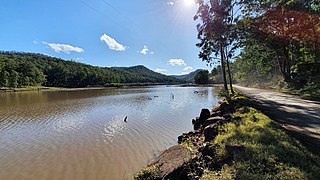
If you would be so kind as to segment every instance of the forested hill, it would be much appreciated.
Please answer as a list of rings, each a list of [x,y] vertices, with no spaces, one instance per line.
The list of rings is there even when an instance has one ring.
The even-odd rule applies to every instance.
[[[0,52],[0,87],[13,87],[11,88],[40,85],[55,87],[77,87],[100,86],[105,86],[116,83],[159,83],[172,84],[180,82],[176,78],[157,73],[143,66],[137,66],[125,68],[117,68],[97,67],[73,61],[68,61],[40,54],[13,52]]]

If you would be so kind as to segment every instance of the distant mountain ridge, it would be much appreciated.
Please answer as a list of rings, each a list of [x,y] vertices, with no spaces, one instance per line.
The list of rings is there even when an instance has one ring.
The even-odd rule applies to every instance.
[[[153,71],[142,65],[138,65],[136,66],[126,67],[122,67],[122,70],[125,71],[130,72],[128,73],[133,73],[139,76],[145,80],[143,81],[150,82],[169,82],[167,81],[176,82],[180,82],[176,78],[169,76]]]
[[[190,74],[182,75],[175,75],[171,76],[174,77],[185,82],[189,83],[193,83],[195,82],[194,78],[198,72],[202,71],[202,69],[198,69],[194,71],[189,73]]]
[[[0,52],[0,87],[19,87],[40,85],[58,87],[81,87],[104,86],[116,83],[126,84],[127,83],[163,84],[173,84],[182,83],[177,78],[158,73],[151,70],[142,65],[127,67],[114,67],[110,68],[106,67],[99,67],[73,61],[69,60],[62,60],[62,59],[40,54],[15,52]]]

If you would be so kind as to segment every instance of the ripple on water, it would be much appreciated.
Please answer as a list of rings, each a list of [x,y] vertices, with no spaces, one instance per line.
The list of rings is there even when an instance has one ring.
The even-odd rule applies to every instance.
[[[201,108],[205,107],[209,108],[217,102],[216,98],[211,95],[212,88],[193,88],[157,87],[155,88],[118,89],[75,92],[71,93],[61,92],[52,92],[32,94],[32,101],[27,93],[19,95],[19,99],[6,100],[6,105],[0,104],[0,179],[118,179],[131,178],[132,173],[144,165],[155,156],[160,154],[166,148],[176,143],[178,134],[192,130],[191,119],[198,115]],[[122,121],[128,115],[128,124]],[[175,95],[175,99],[171,99],[171,92]],[[194,93],[194,89],[199,90],[199,94]],[[27,102],[23,103],[25,98]]]
[[[122,120],[123,117],[117,116],[113,118],[112,118],[111,122],[106,122],[106,124],[104,124],[104,129],[103,134],[104,138],[104,142],[108,143],[112,143],[114,142],[114,138],[116,138],[123,130],[125,126],[125,124]]]

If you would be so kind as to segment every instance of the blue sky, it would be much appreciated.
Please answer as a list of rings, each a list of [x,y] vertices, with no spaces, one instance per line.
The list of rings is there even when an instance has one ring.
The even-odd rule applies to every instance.
[[[0,11],[1,26],[0,31],[0,50],[11,51],[19,51],[41,53],[57,57],[68,60],[72,59],[80,62],[97,66],[130,66],[142,64],[151,69],[166,74],[183,74],[200,68],[205,69],[209,68],[198,58],[199,49],[195,45],[197,42],[196,22],[193,21],[193,17],[196,12],[196,6],[192,0],[134,0],[130,1],[108,0],[57,0],[53,1],[45,0],[11,0],[1,2]]]

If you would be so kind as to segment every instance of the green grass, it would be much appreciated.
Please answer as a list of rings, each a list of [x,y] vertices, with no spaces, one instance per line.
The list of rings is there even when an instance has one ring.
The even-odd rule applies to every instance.
[[[134,179],[137,180],[155,180],[160,178],[157,176],[157,172],[158,168],[154,165],[152,166],[150,166],[142,169],[135,174]]]
[[[251,107],[245,106],[243,103],[239,105],[240,99],[244,101],[245,97],[236,96],[232,98],[238,106],[237,110],[233,115],[234,118],[240,120],[228,123],[224,125],[220,128],[218,136],[213,141],[217,148],[217,158],[225,156],[228,156],[224,145],[243,145],[245,150],[233,156],[231,163],[224,164],[221,169],[214,169],[206,168],[201,179],[287,179],[318,179],[320,176],[320,158],[310,152],[296,140],[288,135],[276,124],[268,117]]]
[[[67,89],[65,88],[53,87],[37,86],[30,86],[26,87],[12,88],[0,88],[0,90],[5,91],[30,91],[45,90],[56,90]]]
[[[219,127],[218,134],[211,142],[212,146],[213,156],[205,156],[199,157],[193,164],[198,168],[192,168],[184,167],[189,170],[187,172],[190,179],[212,180],[217,179],[242,179],[246,180],[267,179],[319,179],[320,175],[320,157],[312,153],[297,140],[290,136],[276,123],[267,116],[255,109],[255,104],[243,96],[236,92],[232,97],[226,91],[219,95],[228,95],[229,103],[235,108],[235,112],[232,114],[233,120],[224,124]],[[157,171],[157,167],[149,167],[140,171],[135,178],[138,179],[148,179],[152,178],[157,179],[154,175]],[[190,148],[193,152],[197,152],[198,147],[193,144],[194,139],[189,138],[180,145]],[[231,154],[226,150],[226,146],[231,146],[236,145],[244,148],[241,151]],[[204,140],[203,136],[196,139],[200,142],[207,144]]]
[[[8,92],[12,92],[29,91],[44,91],[42,90],[51,91],[71,91],[91,89],[100,88],[106,88],[104,87],[92,87],[76,88],[70,88],[58,87],[54,87],[38,86],[29,86],[27,87],[11,88],[0,88],[0,91]]]
[[[312,83],[305,85],[303,88],[298,90],[299,89],[288,88],[284,88],[280,90],[282,92],[294,95],[301,96],[303,98],[307,99],[320,101],[320,83]]]

